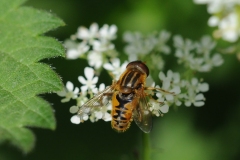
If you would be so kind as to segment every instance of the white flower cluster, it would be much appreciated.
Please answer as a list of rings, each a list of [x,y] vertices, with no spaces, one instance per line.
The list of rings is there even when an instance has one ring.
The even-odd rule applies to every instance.
[[[145,91],[148,97],[150,107],[149,108],[153,115],[159,116],[169,111],[169,107],[173,105],[178,106],[182,105],[189,106],[193,105],[197,107],[203,106],[205,103],[205,98],[203,93],[209,90],[208,84],[203,82],[192,75],[190,72],[196,71],[201,72],[208,72],[214,67],[219,66],[224,62],[220,54],[211,54],[212,50],[215,48],[216,44],[209,36],[204,36],[198,43],[188,39],[184,40],[181,36],[177,35],[173,37],[175,51],[175,55],[178,59],[178,62],[186,67],[186,72],[185,77],[180,77],[180,73],[168,70],[166,75],[165,73],[158,71],[163,69],[164,65],[164,61],[161,54],[170,55],[170,47],[166,44],[170,38],[170,33],[163,31],[162,32],[145,36],[137,32],[134,33],[128,32],[124,34],[124,39],[127,43],[125,50],[129,61],[141,60],[146,61],[150,71],[159,72],[158,79],[161,85],[156,85],[150,74],[147,79],[146,86],[150,89]],[[84,104],[98,93],[106,89],[103,83],[98,86],[97,85],[99,78],[96,74],[99,68],[103,68],[107,70],[114,81],[118,80],[121,74],[125,71],[128,61],[121,62],[114,49],[114,45],[110,42],[116,38],[117,27],[114,25],[110,26],[106,25],[99,29],[98,25],[94,23],[90,26],[90,30],[84,27],[79,27],[77,34],[73,35],[70,40],[66,41],[65,45],[67,49],[67,59],[74,59],[82,57],[87,59],[91,67],[85,67],[84,72],[84,76],[79,76],[77,80],[81,83],[81,87],[74,87],[72,83],[68,81],[63,91],[56,93],[60,96],[65,98],[61,99],[62,103],[70,101],[72,99],[76,100],[76,104],[70,108],[70,113],[75,114],[71,119],[71,123],[78,124],[87,120],[95,122],[101,119],[105,121],[110,121],[112,118],[110,113],[112,109],[111,100],[107,97],[99,98],[100,102],[88,104],[94,106],[85,108]],[[78,111],[83,107],[81,112]],[[96,105],[99,107],[94,107]]]
[[[99,85],[99,88],[95,87],[98,81],[98,77],[94,76],[94,72],[93,68],[87,67],[84,69],[85,79],[83,76],[79,76],[78,79],[81,84],[82,84],[81,88],[81,92],[79,94],[79,89],[77,86],[74,90],[74,88],[72,83],[68,81],[63,91],[58,92],[56,93],[60,96],[65,98],[60,102],[67,102],[71,100],[69,99],[76,99],[77,103],[77,104],[71,107],[70,108],[70,112],[77,115],[75,115],[71,118],[71,122],[75,124],[80,124],[78,123],[83,122],[89,119],[93,122],[100,120],[98,119],[102,119],[106,121],[110,121],[111,119],[110,110],[111,112],[111,103],[108,103],[107,105],[96,108],[98,109],[94,108],[94,110],[89,115],[84,113],[82,114],[76,114],[79,111],[80,107],[97,93],[102,91],[105,89],[105,85],[103,83]]]
[[[217,53],[211,56],[211,51],[215,48],[216,44],[209,36],[203,36],[200,41],[201,42],[194,42],[189,39],[184,40],[181,36],[177,35],[173,37],[174,43],[174,47],[176,48],[175,55],[178,59],[179,64],[183,63],[186,67],[191,69],[192,70],[200,72],[208,72],[214,67],[220,66],[223,62],[223,59],[221,55]]]
[[[162,32],[150,34],[145,36],[139,32],[126,32],[123,37],[124,40],[127,44],[125,48],[124,49],[125,53],[128,55],[128,59],[129,61],[133,61],[137,59],[142,59],[151,61],[152,64],[159,70],[160,70],[164,67],[164,62],[161,56],[161,53],[168,54],[170,54],[170,47],[166,44],[170,38],[170,33],[166,31],[162,31]]]
[[[202,93],[200,92],[205,92],[209,90],[209,87],[207,83],[200,83],[198,79],[197,78],[193,78],[189,80],[183,79],[180,78],[180,74],[177,72],[173,72],[169,69],[166,75],[162,72],[159,73],[159,79],[161,80],[161,84],[163,84],[159,87],[164,90],[166,91],[157,92],[156,96],[157,98],[155,102],[155,100],[151,100],[151,104],[150,111],[157,116],[160,116],[162,112],[163,113],[167,113],[169,109],[169,106],[175,105],[178,106],[182,105],[183,102],[185,106],[191,106],[192,104],[197,107],[203,106],[204,104],[205,99]],[[159,105],[159,102],[163,102],[162,105]],[[173,93],[175,94],[170,94],[169,92]],[[157,85],[156,88],[159,88]]]
[[[218,27],[218,29],[214,32],[214,36],[218,38],[222,37],[225,40],[231,42],[236,42],[238,39],[240,35],[240,11],[239,13],[240,1],[238,0],[194,0],[195,3],[200,4],[207,4],[208,6],[208,12],[213,15],[210,17],[208,22],[209,26],[214,27]]]
[[[99,28],[98,24],[94,23],[89,27],[91,28],[88,29],[84,27],[79,27],[77,32],[74,36],[73,34],[70,39],[64,42],[64,46],[66,47],[67,51],[66,55],[67,59],[76,59],[80,57],[85,58],[87,58],[89,65],[97,69],[102,67],[103,63],[108,60],[105,58],[109,57],[111,58],[117,56],[117,52],[114,50],[115,46],[114,45],[111,41],[115,39],[116,39],[117,26],[113,25],[110,26],[106,24],[101,28]]]

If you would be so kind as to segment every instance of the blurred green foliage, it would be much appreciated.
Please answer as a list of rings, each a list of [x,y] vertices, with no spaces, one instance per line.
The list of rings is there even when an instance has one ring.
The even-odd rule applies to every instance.
[[[201,75],[210,86],[210,91],[205,94],[206,100],[206,105],[200,108],[194,107],[187,108],[184,105],[177,110],[171,108],[169,113],[165,114],[163,118],[155,118],[153,131],[150,133],[152,149],[152,159],[161,160],[229,160],[240,159],[240,129],[239,125],[240,119],[240,99],[239,95],[240,87],[240,77],[238,74],[240,69],[240,65],[235,56],[229,55],[224,55],[225,63],[220,67],[215,69],[210,73],[205,73]],[[116,45],[119,52],[123,52],[122,33],[127,30],[136,31],[147,33],[164,29],[169,31],[173,34],[179,34],[185,37],[195,40],[199,39],[203,35],[212,33],[212,29],[207,26],[208,15],[206,11],[206,6],[195,5],[192,0],[178,1],[180,0],[157,0],[143,1],[117,0],[113,1],[109,0],[73,0],[69,1],[65,0],[31,0],[25,5],[52,12],[64,20],[67,25],[55,31],[49,32],[48,35],[53,36],[62,41],[69,37],[71,34],[75,33],[80,25],[89,26],[92,22],[96,22],[101,26],[104,24],[116,24],[119,30]],[[88,122],[78,125],[71,124],[70,120],[69,105],[60,103],[60,98],[53,94],[47,94],[42,96],[54,105],[57,122],[57,129],[54,131],[32,128],[37,138],[35,149],[30,153],[25,155],[18,150],[6,143],[0,147],[0,160],[14,160],[18,159],[29,160],[55,159],[62,160],[69,159],[73,160],[77,159],[82,160],[90,159],[107,160],[137,160],[141,151],[141,131],[134,123],[129,130],[121,135],[112,130],[110,124],[102,121],[95,123]],[[63,77],[64,84],[68,79],[75,84],[79,84],[76,77],[83,74],[83,69],[87,62],[80,60],[69,61],[59,58],[44,61],[55,67],[57,73]],[[107,77],[105,71],[100,77],[100,81]],[[171,64],[173,60],[169,59],[167,63]],[[111,83],[110,77],[107,81]]]

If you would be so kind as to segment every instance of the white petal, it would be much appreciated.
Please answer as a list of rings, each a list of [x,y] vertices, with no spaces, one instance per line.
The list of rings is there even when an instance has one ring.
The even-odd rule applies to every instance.
[[[219,18],[215,16],[211,16],[208,21],[208,25],[212,27],[213,27],[217,26],[219,22]]]
[[[70,113],[77,113],[79,109],[77,106],[74,106],[70,107],[70,111],[69,109]]]
[[[167,73],[167,77],[170,79],[172,79],[173,73],[171,70],[168,70]]]
[[[95,84],[98,82],[98,77],[95,77],[92,79],[92,83]]]
[[[191,102],[190,101],[186,101],[185,103],[185,107],[186,105],[187,107],[191,106]]]
[[[129,62],[127,61],[125,61],[121,66],[121,70],[125,70],[125,69]]]
[[[99,86],[99,91],[103,91],[105,88],[105,84],[103,83],[102,82]]]
[[[84,114],[82,118],[83,118],[84,121],[87,121],[89,117],[87,114]]]
[[[161,95],[163,94],[159,92],[155,95],[159,98],[158,99],[162,98],[163,95]]]
[[[84,84],[88,83],[87,82],[83,76],[79,76],[78,79],[80,83]]]
[[[166,94],[166,99],[169,101],[173,100],[174,96],[173,98],[173,95],[169,94],[167,96]]]
[[[70,100],[70,98],[66,98],[68,97],[64,98],[60,101],[63,103],[71,101]]]
[[[107,113],[105,113],[103,120],[106,121],[111,121],[112,119],[112,118],[111,114]]]
[[[193,86],[195,86],[199,83],[198,82],[197,78],[192,78],[191,82]]]
[[[202,83],[199,85],[199,89],[201,92],[205,92],[209,90],[209,86],[208,83]]]
[[[204,95],[202,94],[198,94],[195,98],[196,101],[203,100],[204,100]]]
[[[179,83],[180,81],[180,74],[176,72],[173,74],[173,79],[174,83]]]
[[[175,87],[171,90],[170,91],[170,92],[174,92],[175,95],[181,93],[181,90],[179,86],[173,86]]]
[[[165,106],[164,104],[161,108],[160,106],[160,111],[163,113],[167,113],[169,110],[169,106],[165,104]]]
[[[73,92],[74,94],[78,94],[79,93],[79,89],[80,88],[76,87]]]
[[[159,78],[160,80],[164,80],[166,78],[164,73],[162,72],[159,73]]]
[[[86,75],[87,80],[92,80],[92,79],[94,75],[94,70],[93,69],[89,67],[85,67],[84,71],[85,77]]]
[[[115,25],[111,25],[109,29],[110,34],[112,35],[116,33],[117,31],[117,26]]]
[[[179,106],[183,103],[181,101],[177,101],[176,104],[178,106]]]
[[[223,63],[223,59],[221,55],[219,54],[215,54],[212,58],[213,65],[215,66],[219,66]]]
[[[180,48],[182,48],[184,46],[184,42],[182,37],[179,35],[177,35],[173,37],[174,41],[174,43],[175,47]]]
[[[99,27],[97,23],[93,23],[92,25],[91,23],[90,30],[90,31],[96,33],[97,32]]]
[[[163,81],[163,83],[162,88],[166,90],[168,90],[170,86],[170,84],[171,84],[169,79],[167,79]]]
[[[71,122],[74,124],[80,124],[80,117],[77,115],[75,115],[71,117]]]
[[[66,58],[69,59],[75,59],[80,58],[78,57],[82,54],[75,49],[68,49],[66,54]]]
[[[67,93],[66,92],[65,87],[63,91],[60,91],[56,92],[58,96],[63,97],[65,97]]]
[[[97,119],[101,119],[103,115],[104,114],[100,111],[96,112],[95,111],[95,116]]]
[[[116,68],[120,67],[120,59],[116,58],[115,57],[112,61],[112,65]]]
[[[94,88],[92,89],[91,89],[94,94],[100,93],[99,92],[98,88]]]
[[[209,0],[194,0],[194,3],[201,4],[206,4],[210,2]]]
[[[194,105],[194,106],[199,107],[203,106],[205,103],[202,101],[197,101],[199,102],[195,102]]]
[[[82,92],[86,92],[88,88],[87,86],[82,86],[81,89]]]
[[[114,70],[113,66],[109,63],[107,63],[102,66],[107,70],[113,71]]]
[[[68,81],[67,80],[66,87],[68,91],[73,91],[73,89],[74,87],[72,82]]]
[[[89,32],[87,28],[83,27],[79,27],[78,29],[77,36],[79,39],[85,39],[89,38]]]

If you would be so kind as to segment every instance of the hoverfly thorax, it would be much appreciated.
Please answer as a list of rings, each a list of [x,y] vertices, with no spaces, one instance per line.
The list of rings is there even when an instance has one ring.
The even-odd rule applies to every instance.
[[[118,83],[120,88],[119,89],[120,92],[125,93],[131,93],[135,90],[139,88],[143,85],[145,85],[145,81],[149,73],[149,69],[148,68],[143,62],[139,61],[134,61],[132,62],[131,62],[127,65],[126,70],[120,77]]]

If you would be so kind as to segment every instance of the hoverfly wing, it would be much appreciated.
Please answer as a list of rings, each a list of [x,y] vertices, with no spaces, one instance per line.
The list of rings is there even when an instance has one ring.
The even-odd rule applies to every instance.
[[[111,96],[113,92],[115,85],[112,85],[108,87],[104,90],[95,95],[95,96],[82,105],[79,110],[78,113],[79,114],[85,113],[86,114],[91,114],[91,110],[96,107],[102,107],[103,105],[107,105],[109,102]],[[103,99],[106,97],[107,99],[108,100]],[[105,100],[105,102],[103,101]]]
[[[150,111],[149,110],[149,105],[147,97],[144,96],[144,93],[140,95],[139,101],[136,107],[133,111],[133,118],[135,122],[138,126],[143,132],[148,133],[151,131],[152,127],[152,115]]]

